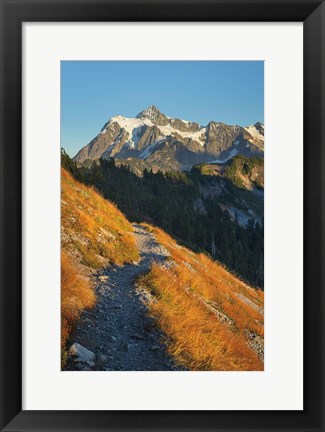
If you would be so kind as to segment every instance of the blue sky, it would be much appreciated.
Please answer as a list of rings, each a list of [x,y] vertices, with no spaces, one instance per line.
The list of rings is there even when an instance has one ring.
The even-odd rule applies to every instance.
[[[211,120],[244,126],[256,123],[258,121],[264,122],[264,63],[260,61],[215,61],[199,62],[187,61],[183,62],[173,61],[61,61],[61,145],[72,157],[97,134],[109,118],[118,114],[128,117],[135,117],[138,113],[152,104],[156,106],[166,115],[192,121],[205,125]]]

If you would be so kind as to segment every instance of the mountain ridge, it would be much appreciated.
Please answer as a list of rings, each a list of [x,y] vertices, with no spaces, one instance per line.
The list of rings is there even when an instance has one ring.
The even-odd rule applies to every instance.
[[[155,105],[151,105],[146,109],[142,111],[134,117],[128,118],[121,115],[114,116],[107,121],[97,136],[79,151],[73,159],[78,163],[83,163],[88,160],[107,159],[112,157],[122,159],[134,158],[146,161],[150,165],[156,165],[163,171],[169,170],[178,171],[188,170],[194,165],[202,162],[217,163],[223,163],[240,153],[247,157],[264,156],[264,126],[261,122],[245,127],[234,125],[230,125],[220,122],[210,121],[205,127],[196,122],[166,116]]]

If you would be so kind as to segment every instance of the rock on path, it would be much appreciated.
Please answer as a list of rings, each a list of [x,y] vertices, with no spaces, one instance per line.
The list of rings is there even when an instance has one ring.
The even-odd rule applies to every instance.
[[[127,264],[122,267],[112,265],[97,275],[96,292],[98,300],[96,307],[91,311],[83,313],[73,338],[75,342],[85,347],[96,354],[93,367],[87,363],[74,361],[73,357],[69,357],[65,370],[96,370],[119,371],[148,371],[183,370],[177,367],[167,352],[163,334],[156,326],[154,320],[148,316],[148,310],[141,299],[141,295],[134,286],[135,279],[140,275],[148,271],[153,261],[163,263],[168,256],[168,251],[156,241],[155,237],[138,224],[133,224],[137,243],[140,253],[140,261],[136,264]]]

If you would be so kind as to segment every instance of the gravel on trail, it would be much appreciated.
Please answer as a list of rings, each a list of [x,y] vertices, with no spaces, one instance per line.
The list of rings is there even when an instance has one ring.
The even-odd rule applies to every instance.
[[[146,303],[145,293],[138,291],[135,286],[135,281],[138,276],[148,272],[152,262],[165,263],[170,253],[155,239],[154,235],[138,224],[133,224],[135,236],[140,253],[140,262],[118,266],[110,266],[97,274],[96,286],[97,304],[91,311],[84,311],[70,342],[79,344],[95,354],[95,360],[87,362],[83,361],[77,361],[77,357],[69,356],[64,370],[101,371],[162,371],[185,370],[181,367],[177,366],[167,351],[166,345],[167,341],[160,329],[156,325],[154,319],[150,317]]]

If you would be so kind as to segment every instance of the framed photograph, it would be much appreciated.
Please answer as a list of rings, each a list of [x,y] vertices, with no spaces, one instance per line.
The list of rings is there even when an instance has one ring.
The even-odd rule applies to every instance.
[[[0,421],[2,431],[48,430],[121,431],[325,430],[324,405],[324,125],[324,2],[319,0],[254,1],[96,1],[84,0],[1,1],[1,398]]]

